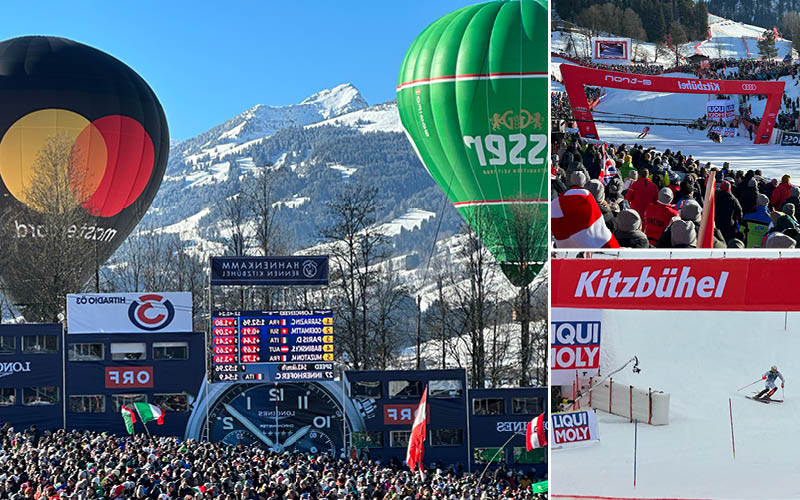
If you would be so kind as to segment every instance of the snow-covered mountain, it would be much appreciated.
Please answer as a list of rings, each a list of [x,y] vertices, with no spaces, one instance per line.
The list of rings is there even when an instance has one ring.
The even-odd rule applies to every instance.
[[[259,104],[194,138],[175,144],[170,150],[170,161],[183,160],[189,163],[196,163],[207,156],[213,158],[251,141],[268,137],[287,127],[303,126],[332,118],[368,107],[368,103],[352,84],[347,83],[315,93],[298,104],[284,106],[272,106]]]

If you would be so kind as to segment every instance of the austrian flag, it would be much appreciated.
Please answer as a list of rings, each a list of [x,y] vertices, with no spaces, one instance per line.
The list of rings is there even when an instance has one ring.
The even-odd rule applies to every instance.
[[[547,446],[547,422],[544,413],[543,413],[529,422],[528,423],[526,429],[526,450],[530,451],[533,449]]]
[[[619,248],[618,242],[605,224],[603,216],[597,203],[591,193],[586,189],[574,187],[568,190],[552,201],[551,214],[551,226],[553,235],[556,241],[556,246],[562,248]]]
[[[412,472],[418,464],[421,472],[423,471],[422,460],[424,453],[424,444],[426,435],[427,413],[427,386],[426,386],[416,412],[415,418],[413,423],[408,445],[406,462]]]

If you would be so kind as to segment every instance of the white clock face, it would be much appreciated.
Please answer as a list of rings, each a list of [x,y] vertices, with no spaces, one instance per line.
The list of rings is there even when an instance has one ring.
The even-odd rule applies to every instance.
[[[315,454],[328,453],[337,456],[343,451],[343,420],[340,404],[325,389],[314,383],[295,383],[291,384],[237,384],[232,386],[217,400],[209,411],[209,437],[211,441],[220,441],[233,445],[260,445],[278,452],[286,450]]]

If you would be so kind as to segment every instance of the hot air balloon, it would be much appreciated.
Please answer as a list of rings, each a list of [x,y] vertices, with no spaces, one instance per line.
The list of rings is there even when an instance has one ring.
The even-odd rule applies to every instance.
[[[31,36],[12,39],[0,43],[0,217],[0,252],[17,256],[15,268],[9,269],[8,260],[0,272],[6,292],[16,303],[25,303],[32,287],[44,286],[37,277],[37,269],[21,270],[16,267],[28,261],[35,267],[43,253],[74,245],[84,249],[63,272],[78,272],[77,281],[84,284],[98,265],[102,264],[119,246],[143,216],[159,188],[167,162],[169,139],[165,114],[153,91],[142,78],[122,62],[97,49],[64,38]]]
[[[544,0],[518,0],[514,1],[493,1],[466,7],[446,15],[427,27],[413,42],[402,63],[397,90],[398,109],[403,127],[424,166],[492,253],[511,282],[518,286],[528,285],[547,259],[548,135],[549,84],[548,79],[549,56],[548,47],[549,28],[547,4]]]

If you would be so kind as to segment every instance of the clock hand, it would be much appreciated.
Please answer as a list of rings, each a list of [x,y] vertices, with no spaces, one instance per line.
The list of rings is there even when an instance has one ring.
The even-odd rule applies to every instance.
[[[269,447],[274,447],[274,444],[271,439],[264,434],[259,428],[232,406],[228,404],[223,404],[223,406],[228,413],[235,418],[246,428]]]
[[[285,440],[283,444],[284,448],[292,445],[298,441],[308,433],[311,429],[311,425],[308,425],[301,428]]]

